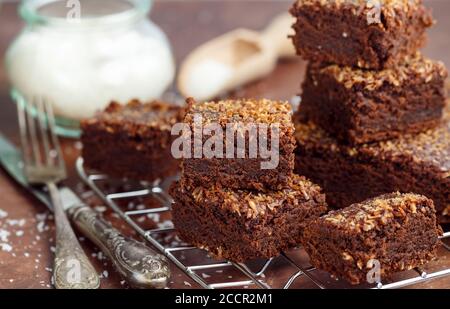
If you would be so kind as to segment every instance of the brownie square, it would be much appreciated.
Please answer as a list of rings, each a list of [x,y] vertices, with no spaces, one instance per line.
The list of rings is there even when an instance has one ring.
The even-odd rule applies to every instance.
[[[450,222],[450,109],[447,105],[443,118],[436,128],[417,134],[407,134],[396,139],[352,147],[340,144],[323,130],[312,122],[303,123],[296,121],[296,138],[297,142],[296,157],[296,172],[306,176],[321,186],[326,194],[328,204],[332,207],[342,208],[354,203],[379,195],[396,191],[417,193],[425,195],[433,200],[441,223]]]
[[[293,41],[299,55],[308,60],[378,70],[393,67],[406,56],[412,54],[425,44],[425,30],[433,25],[433,20],[431,14],[424,6],[421,0],[382,0],[378,1],[356,0],[333,0],[329,1],[317,0],[297,0],[290,11],[295,18]]]
[[[317,268],[324,270],[353,284],[366,283],[368,272],[372,270],[368,277],[375,280],[374,260],[379,262],[379,279],[385,279],[396,272],[407,270],[420,266],[436,258],[438,245],[440,244],[439,237],[442,233],[442,229],[437,225],[435,211],[432,200],[421,195],[392,193],[364,201],[341,210],[331,212],[310,222],[304,230],[303,244],[306,251],[309,255],[311,264]]]
[[[180,236],[183,240],[196,246],[207,250],[216,258],[223,258],[238,262],[256,258],[268,258],[278,255],[281,251],[300,244],[303,229],[307,221],[317,217],[326,212],[325,196],[321,192],[321,188],[300,176],[294,174],[289,180],[288,185],[284,190],[260,192],[245,190],[236,190],[215,185],[207,187],[193,187],[182,177],[181,181],[172,186],[171,193],[175,201],[172,207],[173,222]]]
[[[214,102],[196,102],[192,99],[188,99],[189,107],[184,122],[190,126],[192,132],[194,132],[195,117],[201,116],[201,124],[203,128],[211,124],[218,125],[224,133],[221,138],[212,133],[202,135],[202,146],[213,136],[222,139],[219,144],[223,144],[223,157],[213,156],[206,156],[204,152],[195,158],[194,141],[190,139],[192,150],[190,158],[184,157],[181,164],[183,173],[194,186],[202,186],[213,183],[217,183],[229,188],[262,190],[267,189],[280,189],[287,185],[294,167],[294,155],[295,141],[291,107],[288,102],[246,99]],[[257,153],[251,156],[250,145],[256,141],[258,145],[263,139],[260,134],[263,130],[267,135],[266,143],[271,152],[276,156],[277,160],[263,157],[259,147]],[[246,125],[266,126],[266,129],[257,131],[246,130]],[[277,134],[278,144],[271,145],[272,133]],[[278,163],[268,168],[263,168],[263,162]],[[226,129],[231,126],[235,130],[233,135],[228,135]],[[238,142],[238,137],[245,141],[244,146]],[[231,149],[232,156],[228,156],[228,149]],[[275,131],[271,131],[270,126],[274,126]],[[229,136],[235,136],[230,142]]]
[[[309,64],[306,79],[303,84],[302,103],[301,113],[321,126],[341,141],[352,145],[394,138],[406,133],[416,133],[435,127],[442,115],[442,110],[445,105],[445,81],[447,74],[444,64],[424,58],[420,53],[416,53],[413,57],[408,57],[397,67],[380,71],[371,71],[333,65]]]
[[[178,170],[179,162],[171,155],[171,145],[172,141],[171,128],[174,123],[182,121],[184,114],[183,108],[167,103],[156,101],[148,103],[143,103],[136,101],[132,101],[125,105],[118,104],[113,102],[102,112],[89,119],[83,120],[81,124],[82,133],[81,140],[83,144],[82,154],[85,166],[115,177],[149,181],[153,181],[176,174]]]

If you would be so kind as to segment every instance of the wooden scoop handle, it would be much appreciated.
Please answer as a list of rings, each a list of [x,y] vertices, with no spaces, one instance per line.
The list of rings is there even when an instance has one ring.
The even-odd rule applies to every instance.
[[[293,33],[292,26],[294,22],[294,18],[288,13],[283,13],[274,18],[267,28],[261,33],[262,39],[272,46],[276,52],[278,57],[283,58],[294,57],[296,54],[291,39],[287,37]]]

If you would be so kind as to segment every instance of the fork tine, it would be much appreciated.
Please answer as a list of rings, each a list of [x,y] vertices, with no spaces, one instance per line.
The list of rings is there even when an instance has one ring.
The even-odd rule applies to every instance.
[[[39,97],[36,101],[37,111],[37,116],[39,125],[40,133],[43,143],[42,142],[44,149],[44,156],[46,164],[51,165],[53,161],[51,156],[50,149],[49,137],[47,131],[47,127],[48,117],[47,113],[44,108],[43,100]]]
[[[18,118],[21,141],[23,152],[23,159],[24,163],[29,165],[33,162],[33,158],[31,155],[31,150],[29,146],[28,133],[26,116],[25,113],[26,113],[24,103],[23,101],[19,101],[15,104],[17,105]]]
[[[41,156],[41,152],[39,147],[38,138],[36,131],[36,125],[35,120],[33,116],[33,111],[36,112],[37,110],[35,101],[34,99],[28,102],[29,106],[30,104],[30,109],[26,111],[28,127],[29,127],[29,131],[31,139],[31,147],[36,166],[41,166],[42,164]]]
[[[43,102],[47,117],[49,130],[54,147],[57,155],[56,159],[60,168],[65,168],[64,160],[62,156],[61,148],[59,142],[59,141],[56,135],[56,127],[55,120],[52,107],[50,103],[46,100],[44,98]]]

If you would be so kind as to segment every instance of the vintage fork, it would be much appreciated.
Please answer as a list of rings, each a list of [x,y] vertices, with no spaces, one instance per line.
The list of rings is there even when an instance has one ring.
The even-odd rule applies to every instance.
[[[23,151],[24,173],[30,185],[45,185],[49,191],[54,211],[54,217],[56,228],[56,248],[53,272],[53,277],[55,288],[72,289],[98,288],[100,281],[97,273],[82,249],[72,229],[62,205],[57,184],[66,178],[66,169],[58,139],[55,132],[55,122],[52,107],[46,99],[36,98],[25,104],[17,101],[18,117]]]

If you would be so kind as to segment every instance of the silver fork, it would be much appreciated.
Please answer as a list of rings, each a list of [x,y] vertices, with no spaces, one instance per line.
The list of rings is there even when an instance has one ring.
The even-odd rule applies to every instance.
[[[48,188],[53,205],[56,230],[56,248],[53,272],[54,287],[65,289],[88,288],[98,288],[100,283],[99,276],[83,251],[73,231],[63,208],[57,184],[66,178],[67,174],[58,139],[55,132],[55,122],[52,108],[48,101],[41,98],[36,98],[27,103],[28,107],[21,102],[17,103],[20,132],[23,151],[24,173],[30,185],[43,185]]]

